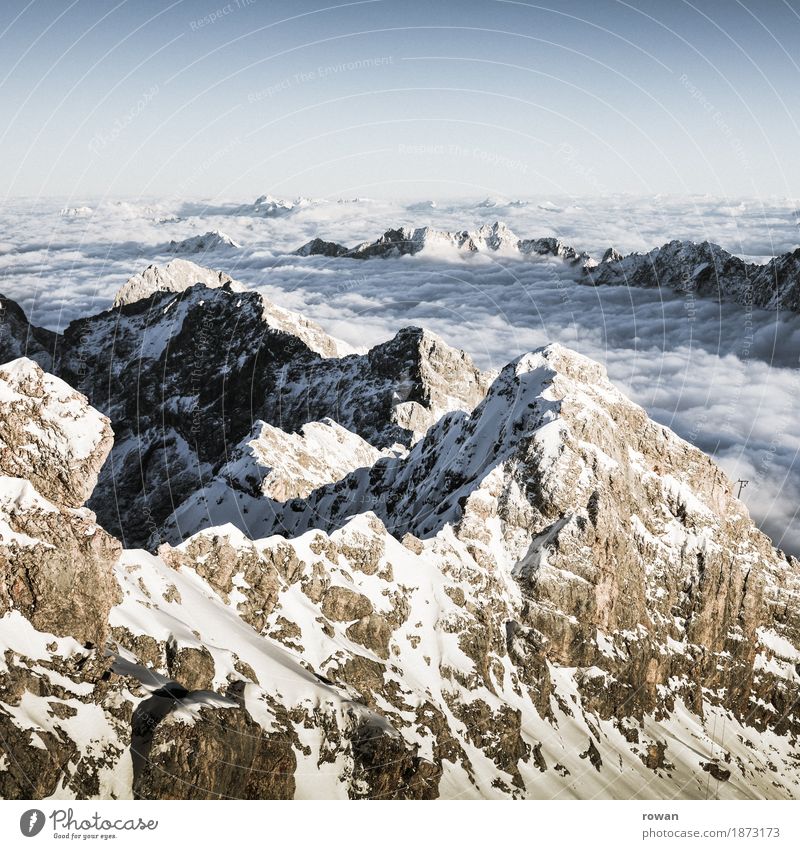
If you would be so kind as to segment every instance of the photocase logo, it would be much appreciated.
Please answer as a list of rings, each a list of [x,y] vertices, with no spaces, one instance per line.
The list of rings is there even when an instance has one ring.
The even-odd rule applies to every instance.
[[[20,821],[20,829],[23,835],[30,837],[38,835],[44,827],[46,819],[44,814],[41,810],[35,809],[31,809],[22,814]]]

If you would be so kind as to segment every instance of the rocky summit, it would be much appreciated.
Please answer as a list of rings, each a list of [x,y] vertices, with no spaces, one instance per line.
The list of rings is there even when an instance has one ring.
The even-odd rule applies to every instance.
[[[35,333],[15,304],[3,344],[9,360],[0,370],[0,795],[5,798],[313,798],[426,799],[447,798],[797,798],[800,794],[800,562],[780,551],[756,528],[725,475],[706,455],[654,421],[610,383],[602,366],[556,344],[523,355],[495,375],[480,372],[467,356],[426,331],[412,327],[366,352],[346,352],[321,329],[224,277],[175,262],[139,276],[109,311],[74,322],[58,338]]]

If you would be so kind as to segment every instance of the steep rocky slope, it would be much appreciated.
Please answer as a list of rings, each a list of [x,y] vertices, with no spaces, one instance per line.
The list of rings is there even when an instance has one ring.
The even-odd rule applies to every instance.
[[[436,541],[452,533],[478,565],[516,580],[519,606],[505,611],[514,632],[528,633],[546,658],[562,666],[593,668],[590,701],[601,717],[622,719],[619,698],[626,716],[670,715],[679,701],[702,714],[705,705],[720,706],[739,722],[795,736],[798,730],[795,705],[800,688],[798,671],[800,563],[773,550],[768,539],[755,528],[724,475],[710,459],[657,424],[611,386],[601,367],[556,345],[509,364],[474,413],[445,416],[405,458],[387,459],[285,505],[264,503],[262,532],[295,536],[314,526],[330,532],[369,506],[394,536]],[[548,676],[536,684],[547,690]]]
[[[160,541],[179,542],[198,531],[210,526],[233,524],[252,537],[257,537],[262,527],[264,505],[307,496],[318,487],[340,480],[354,469],[372,466],[381,456],[394,456],[406,452],[400,444],[379,450],[354,433],[342,427],[331,419],[305,424],[298,433],[289,433],[261,421],[256,422],[250,434],[230,452],[230,458],[201,489],[191,493],[170,515],[147,546],[154,549]]]
[[[113,563],[120,552],[120,545],[96,526],[93,515],[80,509],[94,486],[100,468],[113,442],[109,421],[87,405],[86,400],[60,380],[44,373],[36,363],[23,357],[0,367],[0,474],[0,553],[5,578],[0,593],[0,611],[21,610],[36,628],[45,625],[58,636],[74,636],[80,643],[102,644],[106,636],[108,612],[115,597],[109,579]]]
[[[394,797],[435,795],[434,774],[379,713],[314,672],[302,655],[254,628],[196,570],[177,570],[142,551],[122,551],[119,543],[98,527],[91,512],[75,503],[88,492],[110,444],[108,422],[60,380],[43,374],[34,362],[22,358],[0,369],[4,444],[9,433],[18,447],[30,433],[47,456],[29,466],[29,480],[19,479],[11,453],[0,453],[0,798],[291,798],[296,795],[366,796],[380,780]],[[281,581],[294,562],[279,550],[271,568],[262,569],[265,586]],[[317,759],[322,765],[317,778],[304,785],[303,776],[317,773]]]
[[[425,798],[751,798],[800,796],[797,700],[800,689],[800,563],[772,549],[710,459],[649,418],[609,383],[602,367],[558,345],[520,357],[503,370],[474,412],[447,412],[408,452],[385,457],[328,421],[290,435],[259,425],[226,470],[263,510],[261,538],[251,539],[231,524],[204,528],[178,545],[162,545],[156,554],[121,550],[82,508],[45,500],[84,495],[108,445],[108,422],[27,360],[14,363],[0,374],[6,404],[0,412],[24,429],[42,430],[63,486],[42,469],[27,483],[9,477],[0,520],[3,603],[0,632],[5,658],[0,724],[11,751],[0,770],[0,793],[7,797],[46,796]],[[52,616],[52,584],[15,565],[24,546],[39,546],[66,581],[87,561],[82,551],[94,546],[94,618]],[[342,445],[343,466],[318,468],[312,445]],[[354,462],[369,466],[327,483]],[[44,594],[31,602],[24,581]],[[276,445],[286,462],[272,464]]]
[[[64,383],[46,374],[30,359],[18,359],[0,368],[0,633],[0,700],[0,794],[5,798],[41,797],[52,793],[68,764],[81,772],[71,788],[79,796],[97,792],[103,767],[123,753],[116,736],[122,726],[112,712],[98,711],[93,698],[107,686],[108,665],[100,650],[110,632],[109,612],[122,597],[112,574],[122,546],[98,527],[92,514],[81,506],[110,446],[110,424]],[[83,746],[79,716],[95,721],[91,746]]]

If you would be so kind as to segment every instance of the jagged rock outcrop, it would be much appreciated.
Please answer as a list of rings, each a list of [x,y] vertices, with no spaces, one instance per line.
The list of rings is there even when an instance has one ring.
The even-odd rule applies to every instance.
[[[169,713],[156,727],[141,770],[136,776],[133,788],[135,798],[192,800],[205,799],[294,799],[297,761],[290,739],[284,736],[268,734],[242,706],[234,706],[200,708],[190,722],[178,712]]]
[[[364,355],[314,362],[298,358],[287,364],[281,375],[279,392],[265,399],[263,418],[285,430],[296,430],[300,422],[330,418],[361,436],[376,447],[387,447],[396,442],[407,445],[417,439],[445,412],[457,409],[470,409],[484,397],[490,378],[478,369],[467,354],[451,347],[435,334],[420,328],[403,328],[389,341],[376,345]]]
[[[299,256],[307,256],[318,255],[332,257],[339,257],[348,254],[348,248],[335,242],[327,241],[320,238],[314,238],[297,250],[295,254]]]
[[[351,438],[340,432],[336,439],[349,448],[337,450],[338,461],[308,462],[302,458],[309,451],[300,440],[277,439],[275,430],[264,432],[271,437],[260,441],[262,471],[241,468],[241,459],[253,446],[250,435],[232,453],[232,461],[207,478],[208,486],[193,489],[184,500],[175,498],[168,516],[159,510],[157,526],[152,528],[148,546],[155,547],[159,541],[177,542],[208,524],[230,523],[260,537],[274,505],[293,496],[274,470],[295,454],[290,475],[299,483],[316,475],[317,485],[342,478],[347,472],[364,465],[369,453],[365,441],[390,453],[393,445],[404,447],[419,439],[440,416],[455,409],[470,409],[484,397],[489,377],[480,372],[465,353],[452,349],[435,335],[417,328],[405,328],[388,342],[374,347],[366,355],[335,360],[314,360],[298,357],[283,365],[275,392],[261,391],[261,408],[251,407],[265,420],[286,431],[297,430],[303,421],[331,418],[355,432]],[[305,438],[330,434],[315,425]],[[297,475],[298,462],[306,467],[306,474]]]
[[[36,362],[43,368],[48,369],[52,367],[54,353],[59,338],[57,333],[30,324],[23,310],[15,301],[0,295],[0,364],[22,357],[26,357]]]
[[[115,708],[105,714],[95,702],[109,687],[109,666],[102,652],[109,630],[109,610],[122,599],[113,570],[122,546],[98,526],[92,513],[81,507],[110,448],[111,433],[107,419],[89,407],[86,399],[56,378],[43,373],[35,362],[22,358],[0,367],[0,652],[0,738],[3,742],[0,795],[5,798],[45,797],[63,786],[80,797],[96,794],[102,774],[124,753],[118,735],[126,726]],[[77,730],[92,716],[96,721],[91,746],[83,746],[86,736]],[[109,793],[116,785],[109,777]]]
[[[63,798],[116,798],[130,796],[131,775],[128,752],[131,705],[120,696],[123,690],[110,669],[110,662],[102,657],[95,647],[85,648],[72,637],[60,638],[46,630],[37,629],[17,610],[0,615],[0,738],[3,742],[0,775],[0,799],[40,799],[56,795]]]
[[[80,643],[103,644],[106,635],[108,614],[118,595],[110,568],[120,552],[119,543],[97,526],[93,513],[79,509],[88,497],[113,440],[108,420],[90,407],[84,398],[58,379],[44,373],[35,362],[22,358],[0,367],[0,420],[3,424],[0,440],[0,614],[18,609],[37,627],[61,636],[74,636]]]
[[[94,212],[93,208],[83,205],[82,206],[62,208],[59,212],[59,216],[71,218],[78,217],[83,217],[92,215]]]
[[[250,434],[230,452],[229,459],[201,490],[193,493],[177,507],[159,530],[158,537],[175,543],[210,525],[232,524],[249,530],[252,536],[258,536],[256,523],[250,528],[249,519],[252,510],[252,518],[258,522],[264,503],[280,504],[290,499],[304,497],[320,486],[339,480],[355,468],[370,467],[381,457],[402,453],[399,447],[378,450],[355,433],[340,426],[331,419],[304,424],[298,433],[288,433],[262,421],[256,422]],[[148,544],[152,548],[156,543],[155,537]]]
[[[774,258],[763,265],[746,262],[713,243],[674,240],[648,252],[623,255],[614,248],[608,248],[600,262],[553,237],[519,239],[500,221],[471,231],[444,231],[429,227],[389,229],[375,241],[362,243],[351,248],[317,237],[293,252],[300,256],[320,255],[337,258],[367,259],[377,257],[397,257],[445,247],[468,253],[497,252],[510,256],[528,257],[537,256],[559,258],[581,270],[577,281],[589,285],[624,285],[649,288],[662,287],[761,308],[800,312],[800,248]]]
[[[230,460],[222,467],[220,474],[233,488],[281,501],[306,496],[320,486],[340,479],[355,468],[370,467],[384,454],[356,434],[342,427],[328,417],[320,422],[311,422],[302,426],[297,433],[289,433],[262,421],[256,423],[250,435],[232,452]]]
[[[317,361],[323,359],[295,335],[273,328],[264,317],[270,306],[256,293],[235,290],[227,281],[213,290],[200,283],[175,293],[158,291],[141,300],[71,324],[63,335],[57,372],[88,395],[94,404],[111,418],[117,439],[111,457],[103,470],[92,503],[104,526],[130,544],[141,544],[186,496],[201,487],[218,461],[249,432],[260,399],[279,386],[281,369],[295,358]]]
[[[800,311],[800,249],[776,257],[766,264],[760,265],[746,262],[708,241],[698,244],[688,241],[674,240],[645,254],[634,253],[624,256],[610,249],[598,265],[586,269],[585,282],[595,285],[621,285],[670,288],[680,292],[691,293],[773,310]]]
[[[244,285],[234,280],[224,272],[210,269],[186,260],[176,259],[169,262],[166,266],[150,265],[142,272],[130,278],[116,293],[112,306],[119,307],[147,300],[159,293],[171,293],[180,294],[199,284],[211,289],[224,288],[230,292],[243,293],[248,291]],[[300,339],[312,350],[323,356],[343,356],[353,352],[349,346],[325,333],[319,325],[299,314],[282,308],[262,297],[260,303],[262,307],[261,319],[269,328],[287,333]]]

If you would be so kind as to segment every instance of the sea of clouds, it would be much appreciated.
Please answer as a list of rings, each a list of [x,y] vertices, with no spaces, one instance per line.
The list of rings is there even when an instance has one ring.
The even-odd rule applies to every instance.
[[[316,235],[350,245],[374,239],[389,227],[427,225],[456,231],[502,220],[520,237],[556,236],[599,259],[610,245],[623,252],[648,250],[673,238],[712,241],[750,261],[763,262],[800,244],[797,207],[792,200],[772,200],[614,196],[588,199],[569,199],[384,202],[375,200],[305,201],[290,208],[249,201],[207,202],[166,199],[144,201],[20,200],[0,203],[0,292],[20,303],[37,324],[61,330],[74,318],[108,308],[118,286],[149,263],[169,261],[168,243],[219,229],[243,247],[184,257],[223,270],[277,302],[317,320],[330,333],[358,347],[374,345],[407,324],[425,326],[470,353],[483,368],[498,368],[525,351],[556,340],[604,363],[612,379],[653,417],[714,456],[731,478],[750,481],[742,495],[755,520],[781,547],[800,554],[800,429],[796,425],[796,399],[800,397],[800,318],[658,290],[586,287],[577,283],[578,271],[558,260],[528,260],[492,254],[466,256],[443,250],[394,259],[355,260],[292,256],[291,252]]]

